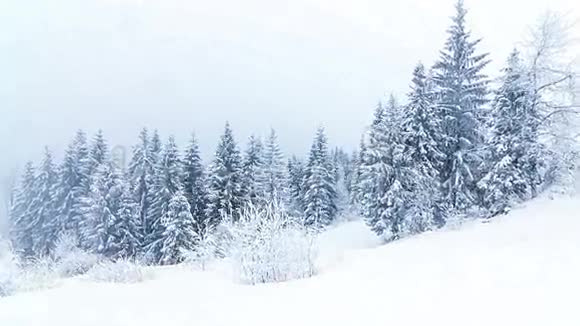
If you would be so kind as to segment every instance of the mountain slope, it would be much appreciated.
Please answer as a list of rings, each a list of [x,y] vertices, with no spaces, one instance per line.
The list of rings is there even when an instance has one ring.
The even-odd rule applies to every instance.
[[[246,286],[235,284],[221,272],[198,272],[176,267],[156,271],[156,279],[139,284],[128,285],[93,283],[72,279],[59,288],[0,299],[0,325],[126,326],[131,325],[238,325],[259,326],[334,325],[580,325],[580,317],[576,312],[580,270],[580,200],[575,198],[553,200],[540,199],[488,223],[470,222],[459,229],[428,233],[376,248],[376,241],[359,222],[350,222],[324,235],[321,248],[320,274],[313,278],[280,284]]]

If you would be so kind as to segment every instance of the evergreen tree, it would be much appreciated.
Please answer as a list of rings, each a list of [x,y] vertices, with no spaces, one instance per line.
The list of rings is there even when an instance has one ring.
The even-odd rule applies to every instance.
[[[419,232],[442,225],[444,220],[440,192],[440,185],[438,179],[438,171],[443,165],[445,157],[439,149],[441,129],[441,121],[435,118],[437,116],[433,93],[426,75],[423,65],[419,64],[414,70],[411,91],[409,95],[409,103],[402,114],[402,142],[405,147],[405,155],[408,156],[407,161],[414,177],[412,188],[413,196],[411,207],[412,211],[407,222],[412,230],[411,233]]]
[[[242,188],[247,197],[247,201],[253,205],[262,204],[265,191],[263,182],[264,180],[264,161],[263,146],[260,138],[253,136],[250,136],[243,160],[243,177]]]
[[[59,168],[59,179],[56,188],[56,200],[59,230],[61,232],[65,232],[72,233],[75,237],[80,238],[79,229],[79,224],[83,218],[82,207],[82,199],[88,195],[90,189],[89,162],[89,152],[86,135],[82,130],[78,130],[74,139],[68,147],[65,153],[63,162]]]
[[[334,171],[336,187],[337,197],[337,204],[340,210],[345,210],[350,202],[350,195],[351,179],[353,171],[352,163],[353,163],[349,155],[340,148],[335,148],[332,152],[332,162]]]
[[[157,176],[152,190],[153,199],[147,215],[147,222],[150,223],[151,228],[149,233],[145,235],[145,242],[147,258],[154,262],[158,262],[160,258],[163,238],[164,226],[162,219],[169,209],[169,203],[177,191],[182,190],[183,186],[181,182],[182,178],[181,174],[183,167],[179,156],[179,152],[174,138],[170,137],[163,151],[157,167]]]
[[[456,3],[456,14],[453,18],[453,22],[448,31],[449,36],[439,60],[434,67],[435,71],[433,80],[438,90],[438,119],[443,122],[442,130],[441,149],[445,156],[445,161],[440,170],[444,195],[450,206],[455,209],[465,209],[478,202],[475,183],[481,172],[477,169],[481,163],[480,153],[482,140],[481,125],[484,115],[482,107],[486,102],[488,80],[482,71],[488,63],[487,54],[476,54],[476,48],[480,40],[472,41],[470,32],[466,30],[465,22],[466,12],[462,0]]]
[[[160,250],[161,254],[160,263],[163,265],[170,265],[178,263],[182,261],[185,253],[194,249],[195,244],[198,240],[198,236],[195,230],[195,222],[191,213],[191,209],[187,200],[182,191],[178,191],[173,197],[170,202],[168,209],[165,213],[162,220],[164,227],[162,238],[162,246]]]
[[[128,181],[125,181],[121,188],[123,188],[120,199],[119,209],[116,215],[116,219],[113,228],[114,233],[110,245],[110,251],[113,259],[125,259],[136,258],[140,253],[143,239],[139,204],[135,201],[133,189]]]
[[[492,215],[504,213],[514,201],[522,201],[534,195],[536,186],[540,179],[538,170],[540,150],[538,139],[539,114],[533,110],[533,94],[528,75],[520,61],[518,52],[514,51],[509,57],[507,66],[503,71],[502,84],[496,93],[492,108],[491,117],[493,127],[488,144],[492,165],[489,171],[479,183],[484,192],[484,203]]]
[[[153,151],[157,148],[152,147],[152,142],[149,137],[148,130],[144,127],[139,136],[139,143],[133,149],[133,154],[129,166],[128,172],[130,185],[132,188],[134,198],[138,206],[138,211],[140,222],[142,229],[140,233],[144,235],[150,232],[150,226],[146,219],[148,210],[151,204],[152,194],[152,190],[154,182],[156,164],[158,160]]]
[[[355,157],[353,164],[354,166],[354,170],[353,175],[351,179],[350,194],[351,192],[351,205],[356,208],[360,210],[361,209],[362,197],[363,195],[361,185],[362,180],[361,176],[363,171],[364,157],[366,149],[366,145],[363,137],[360,142],[358,151],[356,153],[353,157]]]
[[[228,217],[235,221],[238,221],[244,202],[245,194],[242,187],[242,163],[241,156],[234,139],[232,131],[228,123],[226,123],[225,130],[218,145],[213,162],[210,168],[209,180],[209,203],[207,211],[208,217],[212,226],[216,225],[221,221],[222,217]]]
[[[206,184],[207,180],[201,158],[198,143],[196,137],[192,136],[190,144],[185,154],[184,163],[183,165],[184,169],[183,175],[184,195],[187,199],[190,206],[190,211],[195,223],[195,232],[202,233],[207,221],[206,213],[208,202],[208,192]]]
[[[264,167],[263,172],[264,198],[267,203],[283,203],[287,202],[287,177],[283,154],[279,147],[277,135],[274,129],[272,129],[264,147],[263,158]]]
[[[362,160],[359,191],[363,217],[372,230],[389,241],[399,238],[403,233],[410,195],[410,189],[409,180],[413,178],[409,176],[408,157],[405,157],[400,134],[391,128],[393,123],[386,114],[380,114],[380,106],[376,111],[375,118],[369,132],[368,143],[365,147]],[[391,119],[396,115],[390,115]]]
[[[336,200],[336,187],[332,164],[329,156],[327,139],[323,128],[319,128],[310,151],[309,159],[305,174],[303,183],[304,195],[303,199],[305,224],[317,227],[321,227],[331,224],[334,220],[337,211]]]
[[[10,210],[11,226],[11,235],[13,246],[22,256],[27,257],[33,256],[33,236],[32,228],[33,224],[32,205],[34,199],[35,187],[35,170],[33,162],[28,162],[25,166],[24,172],[20,183],[15,192],[13,203]]]
[[[303,162],[299,160],[296,156],[292,156],[288,162],[289,187],[290,206],[293,211],[300,212],[301,216],[304,208],[303,201],[304,194],[303,183],[305,171]]]
[[[99,166],[109,162],[110,157],[110,153],[108,144],[104,137],[102,130],[98,130],[98,131],[93,140],[90,151],[89,157],[88,170],[89,168],[87,175],[91,176]]]
[[[91,185],[89,194],[82,201],[82,206],[83,218],[80,223],[80,234],[82,246],[89,251],[109,257],[113,257],[117,252],[115,241],[115,237],[117,234],[118,215],[121,205],[121,197],[123,189],[123,184],[121,176],[119,172],[111,162],[107,162],[96,167],[91,178]]]
[[[56,204],[56,187],[58,177],[51,152],[46,148],[44,157],[38,175],[35,180],[34,185],[34,197],[30,207],[33,220],[30,226],[33,240],[33,251],[38,256],[47,256],[53,248],[59,234]]]

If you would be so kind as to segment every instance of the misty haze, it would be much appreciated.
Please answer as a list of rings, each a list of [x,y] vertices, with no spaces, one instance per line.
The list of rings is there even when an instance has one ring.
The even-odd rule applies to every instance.
[[[580,193],[580,5],[568,0],[449,0],[392,2],[381,0],[219,0],[215,1],[155,0],[4,1],[0,5],[0,325],[208,325],[324,325],[328,324],[467,325],[579,325],[572,294],[580,292]]]

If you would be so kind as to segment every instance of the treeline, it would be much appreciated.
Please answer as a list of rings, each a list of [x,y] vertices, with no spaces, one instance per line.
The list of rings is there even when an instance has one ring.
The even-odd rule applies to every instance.
[[[348,156],[339,150],[329,151],[326,136],[322,128],[317,131],[309,156],[305,163],[293,156],[288,162],[280,149],[274,129],[263,143],[260,138],[251,136],[244,155],[240,151],[228,123],[213,158],[207,170],[202,162],[197,140],[193,136],[185,152],[179,150],[172,136],[163,144],[156,130],[151,136],[146,128],[142,130],[128,166],[124,167],[112,158],[108,143],[101,131],[89,142],[84,131],[79,131],[65,153],[63,162],[56,166],[51,152],[47,149],[41,164],[36,168],[32,162],[26,165],[21,184],[15,194],[11,212],[12,222],[12,236],[15,247],[25,258],[49,255],[61,235],[74,236],[83,249],[114,259],[138,257],[155,264],[172,264],[181,261],[184,251],[190,251],[225,218],[237,220],[244,209],[277,203],[288,215],[299,216],[307,226],[319,227],[331,224],[338,212],[336,185],[343,181]]]
[[[58,238],[64,234],[73,234],[82,248],[114,259],[140,257],[154,264],[180,263],[183,251],[192,250],[226,218],[236,221],[246,208],[276,204],[286,215],[314,228],[324,227],[334,222],[340,211],[354,211],[361,214],[371,229],[387,241],[441,227],[452,218],[474,215],[490,217],[505,213],[516,203],[531,199],[548,187],[566,178],[576,169],[577,153],[571,146],[553,145],[566,138],[553,135],[561,126],[555,118],[567,112],[560,103],[553,102],[555,87],[570,81],[572,76],[540,63],[552,52],[545,48],[536,48],[532,59],[524,58],[516,49],[511,53],[495,85],[483,72],[489,63],[488,54],[478,52],[480,40],[472,37],[466,26],[466,12],[462,1],[458,1],[446,43],[437,62],[430,69],[419,63],[414,70],[407,99],[401,104],[393,97],[377,106],[373,119],[355,154],[348,154],[339,149],[329,151],[327,138],[322,128],[316,132],[308,158],[284,158],[274,130],[265,140],[252,136],[242,154],[227,123],[211,163],[206,167],[201,160],[197,141],[194,136],[185,151],[180,151],[171,136],[163,143],[157,132],[142,131],[128,166],[122,166],[112,159],[108,144],[100,131],[90,142],[84,132],[79,131],[65,153],[64,160],[56,166],[48,149],[41,165],[28,164],[14,198],[11,213],[13,243],[25,257],[49,255]],[[550,42],[538,42],[542,47]]]

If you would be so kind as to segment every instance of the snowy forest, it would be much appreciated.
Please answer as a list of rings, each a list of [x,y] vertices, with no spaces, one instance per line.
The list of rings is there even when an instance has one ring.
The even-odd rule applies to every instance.
[[[223,248],[224,239],[238,239],[239,245],[254,248],[251,254],[237,252],[257,261],[247,276],[252,284],[286,278],[264,269],[264,261],[280,254],[281,246],[293,247],[294,264],[308,255],[295,251],[296,241],[308,242],[309,237],[342,220],[360,216],[371,230],[386,243],[474,218],[489,219],[509,212],[511,208],[549,190],[565,192],[575,181],[579,157],[574,121],[578,112],[574,84],[577,74],[560,55],[566,46],[563,23],[560,16],[547,14],[524,42],[517,44],[498,72],[489,72],[489,55],[467,26],[469,17],[463,1],[457,1],[438,61],[431,64],[417,63],[410,78],[407,96],[380,98],[375,108],[367,108],[369,122],[355,152],[332,146],[323,127],[313,131],[312,144],[306,158],[284,153],[274,129],[264,138],[253,136],[246,140],[234,139],[235,126],[226,123],[211,160],[204,163],[197,138],[193,135],[188,145],[180,149],[173,137],[145,128],[136,136],[131,156],[126,163],[114,155],[106,135],[99,131],[91,136],[81,129],[72,138],[61,160],[46,147],[42,161],[26,163],[10,199],[10,239],[13,250],[22,260],[32,261],[49,257],[61,257],[63,245],[113,261],[133,261],[148,265],[172,265],[213,256],[226,257],[232,252]],[[315,273],[305,266],[299,276]]]

